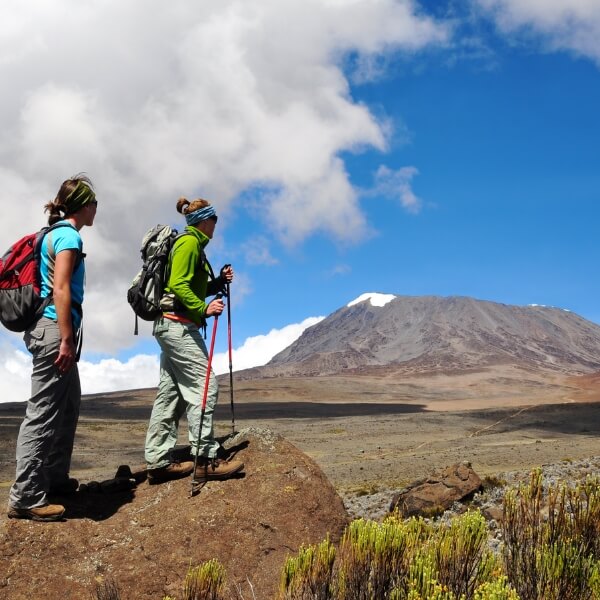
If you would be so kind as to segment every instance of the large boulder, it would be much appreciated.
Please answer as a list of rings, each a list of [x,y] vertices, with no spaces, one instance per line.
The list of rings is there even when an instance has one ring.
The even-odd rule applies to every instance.
[[[278,585],[281,569],[287,556],[296,553],[301,545],[321,542],[329,533],[334,541],[338,540],[348,520],[341,500],[316,463],[291,444],[268,430],[247,429],[229,442],[237,457],[245,463],[245,476],[225,481],[210,482],[191,498],[189,478],[153,486],[143,481],[131,490],[114,486],[93,486],[65,501],[67,521],[55,523],[7,520],[5,516],[0,519],[0,597],[15,600],[41,598],[48,600],[68,598],[88,598],[98,577],[109,577],[117,583],[123,600],[161,600],[166,594],[181,599],[184,579],[189,568],[216,557],[227,571],[227,598],[240,598],[236,585],[245,598],[273,598]]]
[[[425,479],[418,480],[394,495],[390,507],[390,512],[397,511],[402,517],[419,516],[430,516],[438,514],[451,507],[454,502],[461,501],[473,496],[476,491],[482,489],[482,482],[480,478],[471,467],[470,463],[465,462],[455,464],[447,467]]]

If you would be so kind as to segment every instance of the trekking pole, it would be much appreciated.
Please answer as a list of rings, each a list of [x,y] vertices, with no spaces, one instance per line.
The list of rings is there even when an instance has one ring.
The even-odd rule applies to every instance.
[[[229,363],[229,373],[230,395],[230,400],[232,421],[231,424],[233,436],[235,433],[235,421],[234,398],[233,384],[232,363],[232,351],[231,328],[231,308],[230,285],[228,281],[226,285],[227,305],[228,329],[228,341]]]
[[[198,488],[200,482],[196,481],[196,471],[198,460],[199,449],[205,412],[211,369],[213,355],[216,335],[218,322],[218,315],[215,315],[208,358],[207,369],[203,394],[200,420],[197,439],[196,451],[194,461],[194,468],[191,485],[190,497],[193,497]],[[222,298],[222,294],[218,293],[216,296],[217,300]]]

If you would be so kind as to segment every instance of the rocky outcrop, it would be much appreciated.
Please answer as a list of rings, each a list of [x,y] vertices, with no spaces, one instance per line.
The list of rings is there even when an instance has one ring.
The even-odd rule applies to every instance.
[[[66,521],[57,523],[38,523],[0,519],[0,597],[15,600],[38,598],[49,600],[67,598],[88,598],[97,577],[113,577],[120,589],[122,600],[162,599],[165,595],[182,598],[183,582],[188,569],[212,558],[218,559],[227,571],[228,592],[226,597],[239,599],[238,586],[244,597],[270,598],[274,596],[286,556],[297,552],[301,545],[320,542],[329,534],[336,541],[348,521],[341,500],[318,466],[290,443],[266,430],[248,429],[227,442],[232,452],[245,463],[244,474],[237,479],[207,483],[196,496],[190,497],[190,478],[152,486],[142,481],[135,489],[111,491],[110,485],[101,493],[83,492],[63,501],[67,508]]]
[[[457,501],[462,501],[473,496],[478,491],[482,490],[482,482],[479,476],[474,472],[469,463],[457,463],[442,470],[425,479],[414,482],[406,488],[397,493],[393,498],[390,507],[390,512],[398,511],[402,517],[418,516],[431,516],[439,514],[448,509]]]

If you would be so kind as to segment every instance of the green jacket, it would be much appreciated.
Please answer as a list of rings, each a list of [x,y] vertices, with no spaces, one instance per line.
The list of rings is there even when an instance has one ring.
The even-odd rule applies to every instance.
[[[185,231],[191,235],[184,235],[177,239],[171,252],[169,264],[170,270],[168,281],[165,291],[174,294],[181,304],[185,307],[181,314],[199,325],[205,324],[207,304],[205,300],[207,296],[215,294],[220,290],[221,285],[220,278],[209,281],[209,274],[212,275],[212,271],[204,253],[204,249],[210,240],[205,234],[190,226],[186,226]]]

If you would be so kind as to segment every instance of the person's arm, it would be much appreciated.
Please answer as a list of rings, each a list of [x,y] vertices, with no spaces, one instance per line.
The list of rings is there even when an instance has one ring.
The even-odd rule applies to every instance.
[[[78,254],[76,250],[69,249],[61,251],[56,255],[53,286],[53,298],[57,316],[60,338],[59,354],[54,363],[62,373],[67,372],[74,364],[76,360],[76,351],[72,321],[71,306],[71,280]]]

